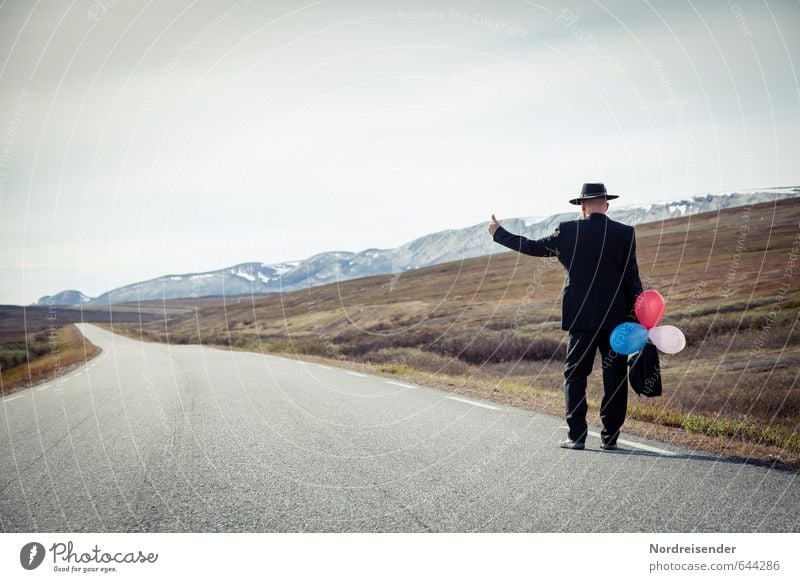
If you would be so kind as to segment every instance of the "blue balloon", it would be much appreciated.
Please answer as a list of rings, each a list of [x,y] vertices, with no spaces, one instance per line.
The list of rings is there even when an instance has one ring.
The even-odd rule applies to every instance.
[[[611,347],[615,352],[625,355],[631,354],[640,350],[644,347],[648,337],[648,330],[642,324],[630,322],[626,322],[617,326],[612,332],[610,338]]]

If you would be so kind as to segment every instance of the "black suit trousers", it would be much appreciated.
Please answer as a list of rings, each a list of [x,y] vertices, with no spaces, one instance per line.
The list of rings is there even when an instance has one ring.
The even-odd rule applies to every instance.
[[[602,359],[602,372],[604,391],[600,412],[602,424],[601,440],[605,443],[616,443],[626,415],[628,386],[627,373],[627,356],[615,352],[610,345],[610,330],[570,330],[568,348],[564,374],[565,380],[566,420],[569,430],[568,437],[575,441],[584,442],[587,435],[586,413],[587,409],[586,398],[587,379],[592,371],[596,353],[599,346]]]

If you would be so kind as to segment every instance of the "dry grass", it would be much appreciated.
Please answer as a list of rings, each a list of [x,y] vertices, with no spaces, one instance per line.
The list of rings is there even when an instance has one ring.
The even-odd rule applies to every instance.
[[[100,353],[100,349],[85,338],[74,324],[68,324],[51,331],[46,331],[49,348],[47,352],[24,363],[0,372],[0,394],[4,395],[50,380],[55,379],[64,373],[83,364]]]

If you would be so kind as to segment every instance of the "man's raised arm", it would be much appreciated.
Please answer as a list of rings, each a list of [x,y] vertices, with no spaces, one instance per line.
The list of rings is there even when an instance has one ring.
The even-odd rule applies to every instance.
[[[541,239],[536,240],[513,234],[502,227],[492,213],[492,220],[489,226],[489,231],[492,235],[494,241],[512,250],[528,255],[540,257],[547,257],[558,256],[558,241],[560,234],[559,227],[555,229],[554,233]]]

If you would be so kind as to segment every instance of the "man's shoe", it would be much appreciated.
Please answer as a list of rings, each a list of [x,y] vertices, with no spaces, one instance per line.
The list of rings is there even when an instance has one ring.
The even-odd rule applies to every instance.
[[[576,449],[580,450],[585,448],[585,442],[574,441],[569,438],[559,441],[559,446],[562,448],[572,449]]]
[[[606,450],[617,450],[617,447],[618,448],[616,443],[601,443],[601,449]]]

